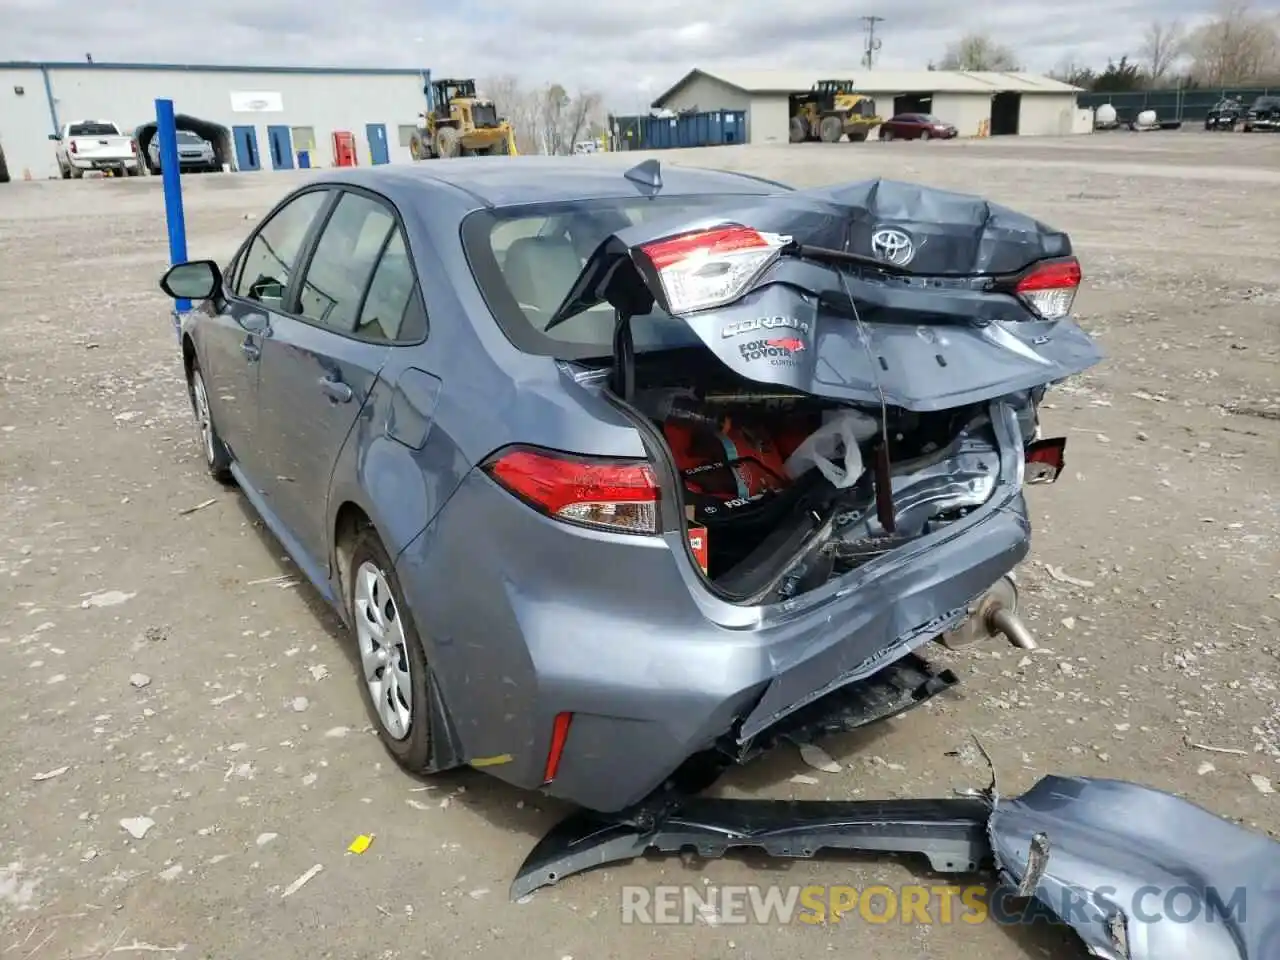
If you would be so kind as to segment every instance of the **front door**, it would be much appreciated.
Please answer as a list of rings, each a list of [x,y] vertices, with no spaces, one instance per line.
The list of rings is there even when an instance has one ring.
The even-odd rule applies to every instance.
[[[366,131],[372,164],[376,165],[389,163],[389,150],[387,140],[386,128],[384,124],[366,124]]]
[[[253,125],[242,126],[238,125],[233,127],[233,135],[238,169],[242,171],[256,171],[261,169],[256,129]]]
[[[386,339],[359,325],[368,284],[388,239],[396,225],[391,208],[363,193],[343,193],[319,236],[306,273],[297,286],[291,317],[273,325],[273,334],[264,342],[259,400],[259,426],[268,454],[264,492],[269,504],[307,556],[298,560],[319,573],[327,569],[327,513],[329,484],[342,447],[357,422],[391,348]]]
[[[292,169],[294,165],[291,131],[290,126],[280,125],[270,125],[267,130],[273,170]]]
[[[212,417],[240,468],[254,488],[261,488],[264,457],[257,437],[259,375],[264,344],[284,317],[285,297],[307,239],[332,192],[326,190],[312,190],[296,196],[270,215],[246,245],[227,278],[227,300],[199,347],[204,367]]]

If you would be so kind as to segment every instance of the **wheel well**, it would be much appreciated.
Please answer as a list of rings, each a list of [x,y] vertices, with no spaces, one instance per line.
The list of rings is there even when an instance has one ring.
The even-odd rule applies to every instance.
[[[194,367],[196,355],[194,345],[189,335],[184,334],[182,338],[182,353],[184,369],[186,376],[189,382]]]
[[[336,569],[336,581],[341,591],[342,603],[345,609],[349,592],[349,586],[346,581],[348,573],[354,541],[362,530],[374,526],[366,513],[355,503],[349,501],[342,504],[337,513],[334,530],[334,561]]]

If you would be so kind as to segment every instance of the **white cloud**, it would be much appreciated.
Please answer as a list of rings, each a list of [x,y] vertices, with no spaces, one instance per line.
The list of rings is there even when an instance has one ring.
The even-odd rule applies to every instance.
[[[864,40],[860,12],[843,0],[814,0],[802,5],[760,0],[714,3],[709,0],[648,0],[644,3],[585,3],[580,0],[466,0],[449,6],[412,0],[366,0],[358,4],[333,0],[225,0],[205,5],[120,5],[88,0],[0,0],[6,28],[0,33],[0,60],[80,60],[88,52],[98,61],[209,62],[283,65],[428,67],[438,75],[490,76],[512,72],[531,85],[549,81],[599,90],[631,107],[642,89],[657,94],[691,67],[830,68],[856,73]],[[1084,0],[1068,6],[1043,0],[996,0],[979,7],[947,0],[897,0],[877,11],[887,19],[876,27],[883,44],[877,63],[886,68],[921,68],[966,30],[980,30],[1013,47],[1032,70],[1046,71],[1065,58],[1102,67],[1108,58],[1137,54],[1143,27],[1153,19],[1192,18],[1206,9],[1210,0]]]

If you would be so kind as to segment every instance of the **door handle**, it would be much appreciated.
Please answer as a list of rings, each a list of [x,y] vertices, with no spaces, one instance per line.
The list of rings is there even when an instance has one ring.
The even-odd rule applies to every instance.
[[[341,381],[325,378],[321,378],[320,385],[322,390],[333,402],[345,403],[351,401],[353,397],[353,393],[350,387]]]
[[[250,362],[257,361],[261,355],[261,348],[250,338],[246,338],[241,345],[241,350],[244,355]]]

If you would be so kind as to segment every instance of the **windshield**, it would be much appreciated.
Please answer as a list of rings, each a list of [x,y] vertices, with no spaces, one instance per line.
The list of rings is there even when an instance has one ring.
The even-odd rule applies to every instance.
[[[939,125],[943,122],[934,115],[928,114],[920,115],[921,121],[927,124]]]
[[[463,247],[482,295],[503,332],[522,351],[568,359],[587,359],[613,355],[614,309],[606,303],[591,308],[546,331],[547,325],[573,286],[591,254],[612,233],[649,220],[697,213],[700,208],[735,200],[738,204],[749,203],[752,195],[732,194],[596,200],[474,211],[462,224]],[[631,326],[637,352],[648,352],[700,344],[685,323],[661,312],[632,317]]]
[[[199,135],[186,131],[177,131],[176,139],[179,144],[200,145],[205,141]]]
[[[119,132],[113,124],[107,123],[85,122],[70,125],[69,137],[78,137],[83,136],[87,137],[120,136]]]

